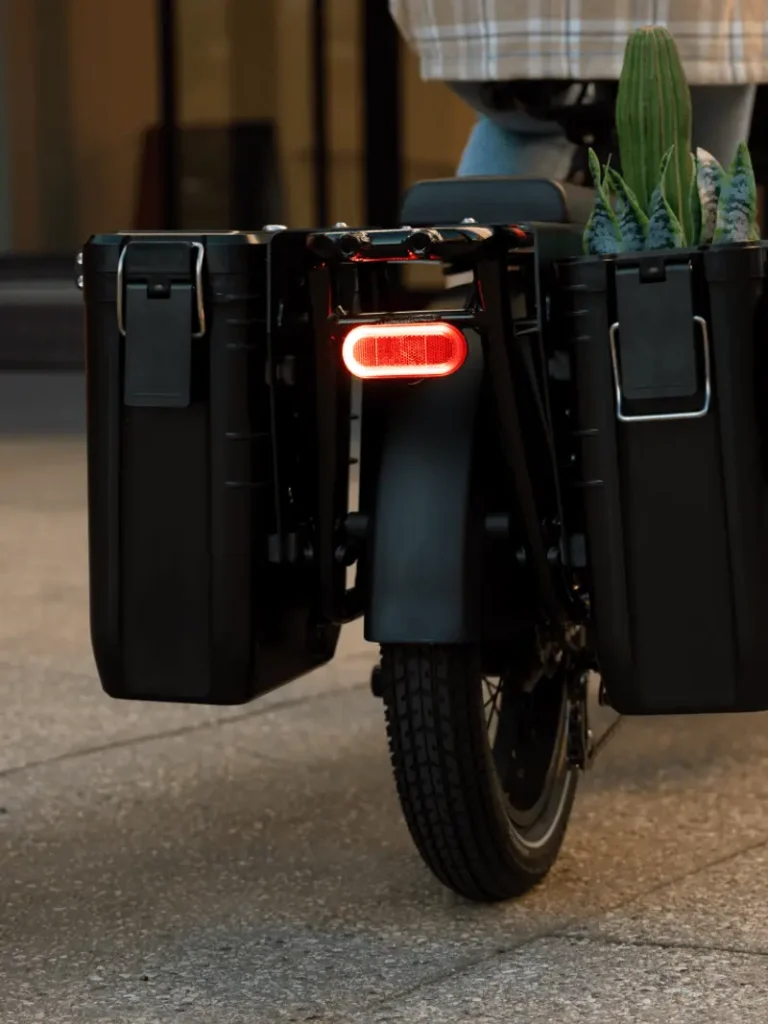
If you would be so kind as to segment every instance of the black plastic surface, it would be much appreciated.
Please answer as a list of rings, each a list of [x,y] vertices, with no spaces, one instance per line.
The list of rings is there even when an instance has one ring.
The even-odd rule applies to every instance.
[[[191,357],[193,328],[192,305],[192,285],[170,284],[165,295],[150,295],[148,286],[128,283],[125,288],[126,333],[124,371],[124,401],[127,406],[162,407],[176,408],[188,406],[190,399]]]
[[[460,223],[464,218],[472,218],[482,225],[506,225],[537,222],[585,225],[594,204],[594,196],[591,189],[540,178],[499,176],[495,177],[468,177],[428,180],[416,183],[406,195],[401,212],[401,222],[414,226]]]
[[[483,372],[483,354],[480,338],[470,333],[468,358],[463,367],[451,377],[393,388],[391,381],[384,384],[392,392],[379,425],[380,463],[373,514],[373,534],[370,550],[368,606],[365,617],[365,639],[379,643],[464,643],[479,640],[482,600],[479,569],[480,558],[473,534],[479,524],[472,514],[476,427]]]
[[[163,354],[173,373],[187,359],[188,395],[176,408],[125,403],[127,349],[133,344],[146,344],[148,326],[130,305],[125,309],[127,339],[121,339],[117,321],[117,265],[126,236],[95,236],[84,249],[87,336],[88,464],[91,627],[94,654],[104,689],[114,697],[225,704],[240,703],[308,671],[332,657],[339,629],[319,620],[314,613],[316,585],[311,567],[272,543],[289,525],[278,498],[287,471],[274,431],[280,400],[267,354],[270,344],[276,361],[281,357],[276,329],[277,304],[268,302],[268,238],[260,235],[233,233],[207,236],[169,236],[183,246],[197,240],[206,246],[203,280],[207,333]],[[141,237],[146,269],[171,281],[177,272],[168,235],[151,241]],[[306,390],[298,404],[313,409],[313,359],[298,377]],[[146,286],[129,282],[142,268],[125,259],[128,287],[144,288],[143,304],[169,302],[169,298],[146,298]],[[191,314],[184,327],[197,330],[197,319]],[[304,435],[312,437],[311,424],[304,424]]]
[[[762,639],[768,617],[768,571],[766,477],[761,461],[766,377],[759,355],[766,324],[762,303],[764,252],[758,244],[612,260],[585,257],[561,267],[570,316],[577,374],[578,427],[581,452],[581,486],[586,512],[592,606],[600,665],[609,702],[621,713],[640,714],[762,710],[768,708],[768,675]],[[653,316],[675,322],[686,304],[707,323],[712,359],[712,406],[702,418],[619,423],[608,342],[609,326],[618,319],[616,278],[629,266],[639,267],[646,281],[635,285],[657,308]],[[643,272],[662,257],[667,276],[690,266],[688,295],[666,289]],[[647,361],[664,360],[668,334],[644,335]],[[666,396],[656,412],[685,410],[686,400]],[[630,415],[648,411],[648,403],[627,401],[624,412]],[[692,407],[699,406],[703,391],[702,366],[698,363],[698,393]],[[685,345],[693,344],[686,330]]]
[[[653,261],[642,259],[638,266],[628,265],[617,268],[615,282],[622,392],[628,400],[651,400],[693,396],[698,390],[696,335],[698,329],[694,320],[690,265],[686,263],[665,265],[663,260]]]

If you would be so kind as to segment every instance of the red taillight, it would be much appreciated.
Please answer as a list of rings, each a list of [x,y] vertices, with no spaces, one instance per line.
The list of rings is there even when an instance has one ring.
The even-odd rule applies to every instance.
[[[456,372],[466,360],[467,344],[464,334],[452,324],[441,322],[428,323],[361,325],[352,329],[344,340],[342,351],[343,360],[350,373],[362,379],[443,377]]]

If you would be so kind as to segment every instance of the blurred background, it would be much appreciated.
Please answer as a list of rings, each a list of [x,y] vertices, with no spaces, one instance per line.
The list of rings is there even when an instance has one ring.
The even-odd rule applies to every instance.
[[[82,299],[74,285],[74,255],[92,232],[132,229],[250,229],[272,222],[303,228],[341,221],[386,226],[395,222],[402,192],[415,180],[452,175],[474,116],[442,83],[422,83],[415,57],[401,44],[385,0],[81,0],[0,0],[0,430],[33,428],[38,405],[50,429],[82,426]],[[751,145],[759,181],[768,179],[762,130],[767,112],[765,89],[760,90]]]
[[[403,189],[417,179],[451,175],[474,117],[443,84],[421,83],[415,58],[401,44],[383,0],[91,0],[0,0],[0,427],[11,418],[26,429],[35,401],[64,425],[80,417],[82,350],[80,295],[74,286],[74,255],[92,232],[129,229],[254,228],[270,222],[309,227],[339,221],[385,225],[394,221]],[[48,381],[51,372],[77,376]]]

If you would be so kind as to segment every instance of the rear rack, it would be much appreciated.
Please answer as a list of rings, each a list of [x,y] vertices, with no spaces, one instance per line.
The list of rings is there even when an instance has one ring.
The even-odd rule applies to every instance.
[[[469,224],[414,229],[406,226],[397,229],[357,230],[346,229],[311,234],[308,239],[308,249],[322,260],[341,262],[358,262],[433,260],[449,264],[457,259],[475,259],[491,250],[497,255],[510,249],[533,248],[535,235],[524,226],[491,227]]]
[[[465,330],[476,330],[482,338],[506,460],[525,534],[525,558],[537,586],[542,605],[551,621],[563,623],[573,618],[571,587],[555,585],[551,545],[545,524],[554,518],[559,533],[560,518],[536,499],[542,487],[535,488],[523,435],[516,381],[528,372],[510,341],[516,337],[509,285],[510,257],[519,259],[527,272],[522,275],[530,309],[537,309],[535,321],[527,320],[526,331],[541,335],[543,328],[537,281],[537,228],[525,226],[492,227],[465,223],[427,228],[402,227],[394,230],[336,230],[308,235],[307,246],[310,257],[309,282],[318,374],[319,518],[317,536],[323,611],[333,621],[346,621],[361,614],[364,588],[360,579],[352,590],[346,588],[345,538],[354,533],[358,544],[361,522],[346,515],[349,474],[351,381],[338,358],[329,358],[349,329],[360,324],[443,321]],[[390,268],[414,262],[437,262],[473,272],[474,290],[471,301],[463,309],[396,310]],[[558,482],[550,476],[545,486],[559,507]],[[361,502],[369,497],[361,465]]]

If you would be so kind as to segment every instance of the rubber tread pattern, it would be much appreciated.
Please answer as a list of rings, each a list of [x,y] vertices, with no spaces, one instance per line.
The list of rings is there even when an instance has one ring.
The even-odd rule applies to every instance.
[[[572,786],[560,824],[550,840],[534,858],[524,855],[512,838],[487,739],[482,702],[481,671],[473,648],[428,646],[385,646],[382,650],[382,680],[390,753],[399,796],[410,833],[425,863],[443,884],[471,900],[489,902],[520,896],[540,881],[553,864],[563,840],[576,786]]]

